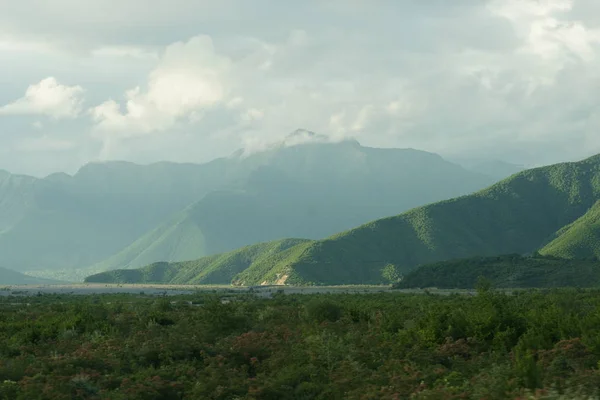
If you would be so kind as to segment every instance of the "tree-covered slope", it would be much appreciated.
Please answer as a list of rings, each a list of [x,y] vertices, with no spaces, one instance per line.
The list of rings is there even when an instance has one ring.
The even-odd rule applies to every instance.
[[[579,259],[595,259],[600,258],[600,202],[597,202],[580,218],[571,224],[567,225],[557,233],[556,238],[540,250],[541,254],[564,258]]]
[[[447,261],[421,266],[410,272],[395,287],[400,288],[427,288],[432,287],[449,289],[458,288],[475,288],[480,277],[485,278],[494,288],[575,287],[600,287],[600,262],[589,260],[569,260],[543,256],[523,256],[514,254],[509,255],[490,257],[479,257]]]
[[[320,241],[313,242],[301,252],[292,253],[285,261],[281,273],[289,275],[288,283],[346,284],[351,283],[378,283],[384,281],[383,271],[391,265],[400,273],[405,273],[419,265],[445,260],[477,256],[533,252],[545,244],[563,227],[571,223],[585,213],[600,197],[600,157],[595,157],[576,163],[566,163],[525,171],[475,194],[417,208],[397,216],[378,220]],[[263,280],[262,276],[254,276],[245,283],[252,284]]]
[[[180,261],[225,252],[256,243],[288,237],[302,237],[310,239],[321,239],[377,218],[395,214],[423,204],[473,192],[493,182],[491,178],[468,171],[431,153],[409,149],[377,149],[364,147],[353,140],[339,143],[306,143],[293,146],[281,146],[230,160],[238,163],[248,174],[237,189],[217,190],[211,192],[158,228],[150,231],[114,256],[94,266],[95,271],[140,267],[157,261]]]
[[[479,192],[413,209],[397,216],[377,220],[322,240],[308,241],[273,253],[238,272],[230,282],[240,285],[252,285],[270,283],[303,284],[368,284],[389,283],[394,277],[408,272],[420,265],[461,258],[493,256],[500,254],[525,254],[535,252],[558,236],[563,237],[579,223],[574,222],[587,213],[582,221],[595,221],[596,203],[600,197],[600,157],[595,157],[576,163],[566,163],[524,171]]]
[[[291,248],[310,242],[304,239],[287,239],[248,246],[232,252],[205,257],[198,260],[172,263],[164,262],[154,263],[143,268],[114,270],[92,275],[86,278],[84,282],[93,283],[159,283],[182,284],[229,284],[240,273],[248,269],[258,268],[262,265],[269,265],[273,257]]]

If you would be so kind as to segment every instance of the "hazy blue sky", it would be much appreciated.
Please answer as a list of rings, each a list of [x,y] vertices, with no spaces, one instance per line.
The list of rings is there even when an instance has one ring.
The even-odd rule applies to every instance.
[[[5,0],[0,13],[0,168],[39,175],[58,170],[72,171],[89,160],[124,159],[140,162],[163,160],[205,161],[245,146],[256,148],[280,139],[295,128],[305,128],[337,138],[354,137],[366,145],[417,148],[445,154],[493,157],[519,163],[536,164],[581,158],[600,151],[600,1],[594,0],[317,0],[307,1],[249,0]]]

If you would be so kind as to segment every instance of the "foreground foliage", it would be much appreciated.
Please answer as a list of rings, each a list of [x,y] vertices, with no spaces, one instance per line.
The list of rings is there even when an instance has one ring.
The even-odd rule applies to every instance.
[[[499,294],[482,287],[476,296],[379,294],[287,296],[275,293],[273,300],[242,296],[225,301],[213,294],[171,298],[154,298],[118,295],[90,297],[42,296],[28,298],[0,297],[0,399],[416,399],[597,398],[600,385],[600,292],[577,290]]]
[[[473,258],[447,261],[422,266],[408,273],[395,287],[400,288],[423,288],[432,287],[453,289],[460,288],[475,288],[479,279],[482,277],[488,280],[494,288],[535,288],[580,287],[600,287],[600,261],[594,259],[584,260],[563,259],[555,257],[542,255],[524,256],[515,254],[492,257],[477,257]]]

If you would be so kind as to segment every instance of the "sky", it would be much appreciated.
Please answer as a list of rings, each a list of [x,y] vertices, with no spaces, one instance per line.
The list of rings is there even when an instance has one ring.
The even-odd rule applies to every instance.
[[[456,158],[466,157],[499,159],[518,164],[539,165],[584,158],[600,151],[600,1],[591,0],[313,0],[289,2],[278,0],[52,0],[0,0],[0,169],[41,176],[58,171],[73,172],[86,162],[108,160],[202,162],[230,154],[242,147],[256,152],[301,127],[335,139],[353,138],[368,146],[416,148]]]

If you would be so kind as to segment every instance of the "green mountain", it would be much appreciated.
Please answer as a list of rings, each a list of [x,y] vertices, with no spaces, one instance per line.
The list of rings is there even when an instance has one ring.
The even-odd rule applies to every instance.
[[[162,262],[154,263],[140,269],[125,269],[108,271],[87,277],[84,282],[93,283],[149,283],[190,284],[228,284],[239,274],[247,270],[259,269],[265,265],[269,265],[276,260],[278,255],[287,250],[309,242],[304,239],[286,239],[272,242],[253,245],[228,253],[210,256],[193,261],[172,263]]]
[[[115,269],[134,268],[160,261],[182,261],[230,251],[240,247],[286,237],[302,237],[310,239],[320,239],[372,220],[404,211],[423,204],[472,192],[493,182],[489,177],[470,172],[431,153],[409,149],[380,149],[364,147],[354,140],[338,143],[309,142],[291,146],[280,145],[259,153],[247,155],[239,154],[229,160],[248,173],[240,186],[224,190],[214,190],[161,225],[149,231],[123,250],[84,271],[90,273]]]
[[[53,280],[44,279],[26,275],[15,271],[3,268],[0,268],[0,287],[4,285],[16,285],[39,284],[50,284],[65,283]]]
[[[564,238],[570,232],[577,234],[578,219],[586,220],[586,226],[595,221],[596,203],[600,198],[600,155],[575,163],[565,163],[524,171],[476,193],[416,208],[396,216],[377,220],[322,240],[304,243],[280,252],[275,262],[263,264],[257,269],[244,271],[233,280],[237,284],[250,285],[273,282],[285,275],[287,284],[371,284],[389,282],[394,276],[405,275],[419,265],[478,256],[495,256],[499,254],[523,254],[532,253],[557,239]],[[596,248],[592,239],[588,248]]]
[[[528,257],[516,254],[492,257],[479,257],[441,262],[433,264],[421,266],[408,273],[395,287],[400,289],[409,288],[427,288],[434,287],[442,289],[476,288],[480,276],[486,278],[494,288],[596,287],[600,286],[600,262],[589,260],[571,260],[536,255]]]
[[[556,238],[540,250],[540,254],[564,258],[583,259],[596,259],[600,258],[600,201],[593,205],[589,211],[572,223],[566,226],[557,232]]]
[[[525,254],[536,250],[546,244],[555,233],[587,212],[600,197],[600,157],[594,157],[577,163],[566,163],[525,171],[475,194],[433,204],[415,209],[401,215],[376,221],[313,244],[300,258],[288,260],[292,281],[330,283],[333,278],[339,283],[363,282],[368,283],[380,281],[382,269],[390,263],[402,274],[419,265],[452,259],[514,253]]]

